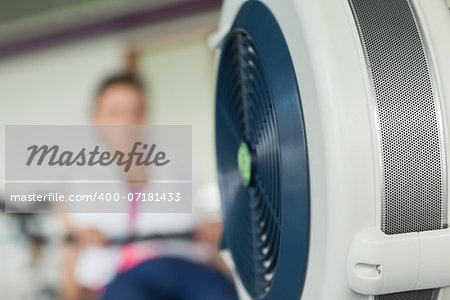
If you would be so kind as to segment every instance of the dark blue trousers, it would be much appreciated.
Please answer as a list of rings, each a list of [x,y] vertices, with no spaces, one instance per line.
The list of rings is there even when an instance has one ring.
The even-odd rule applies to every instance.
[[[161,258],[148,261],[141,264],[120,275],[114,280],[110,284],[107,288],[104,295],[104,300],[236,300],[238,299],[234,286],[230,280],[220,273],[212,269],[180,259],[174,258]]]

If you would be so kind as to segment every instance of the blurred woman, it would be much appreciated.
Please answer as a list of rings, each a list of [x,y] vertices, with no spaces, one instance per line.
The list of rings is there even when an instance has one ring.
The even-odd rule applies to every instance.
[[[62,291],[64,300],[76,300],[98,298],[107,285],[113,278],[117,277],[113,288],[114,292],[105,294],[110,298],[120,294],[122,298],[134,299],[126,296],[127,291],[139,291],[139,286],[130,288],[128,283],[135,284],[136,282],[130,279],[136,270],[143,274],[157,287],[164,284],[164,277],[153,277],[152,273],[155,269],[161,274],[166,274],[167,280],[173,280],[175,274],[190,277],[183,281],[196,285],[196,278],[204,282],[206,277],[214,280],[203,288],[205,294],[196,294],[197,299],[235,299],[236,295],[231,282],[222,275],[208,266],[217,261],[217,248],[221,231],[220,223],[204,224],[196,224],[193,214],[183,214],[159,213],[145,214],[138,213],[137,202],[133,201],[129,203],[128,213],[78,213],[68,214],[64,217],[70,242],[65,247],[65,274]],[[100,85],[94,105],[93,116],[93,125],[145,125],[147,121],[146,93],[143,85],[139,79],[130,74],[119,74],[108,78]],[[124,190],[131,192],[145,190],[149,178],[146,166],[133,166],[123,179]],[[145,237],[154,234],[162,236],[181,233],[191,234],[194,240],[188,241],[178,239],[173,241],[145,241]],[[104,143],[113,150],[124,150],[119,148],[128,146],[109,140]],[[180,284],[177,295],[189,295]],[[148,268],[144,262],[153,261],[157,262],[156,266]],[[139,178],[142,183],[127,184],[134,178]],[[146,299],[164,300],[162,293],[159,298],[154,295]],[[123,244],[112,243],[113,240],[129,241]],[[163,257],[176,257],[176,259],[156,260]],[[130,237],[136,238],[130,243]]]

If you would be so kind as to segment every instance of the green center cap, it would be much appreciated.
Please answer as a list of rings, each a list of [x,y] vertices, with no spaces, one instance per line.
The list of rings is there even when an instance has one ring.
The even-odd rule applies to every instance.
[[[246,143],[245,142],[241,142],[241,143],[238,150],[238,166],[240,173],[242,179],[245,186],[248,186],[250,182],[251,178],[251,157],[249,149]]]

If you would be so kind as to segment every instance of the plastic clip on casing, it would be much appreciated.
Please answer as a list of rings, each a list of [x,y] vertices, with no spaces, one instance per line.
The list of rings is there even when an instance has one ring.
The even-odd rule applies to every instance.
[[[347,265],[347,277],[351,289],[358,293],[368,295],[378,295],[406,291],[417,290],[450,286],[450,229],[391,235],[387,235],[377,228],[369,228],[358,233],[355,237],[350,249]]]

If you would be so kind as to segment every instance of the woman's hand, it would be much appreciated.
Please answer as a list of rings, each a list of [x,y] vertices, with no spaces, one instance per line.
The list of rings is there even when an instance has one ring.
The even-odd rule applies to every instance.
[[[206,222],[198,225],[196,229],[195,236],[195,240],[199,242],[202,242],[210,244],[219,247],[222,233],[222,222],[218,221],[213,221],[215,222]]]
[[[91,228],[88,228],[84,229],[79,229],[72,233],[75,239],[75,242],[82,246],[94,245],[99,246],[104,246],[108,245],[108,240],[99,230]]]

